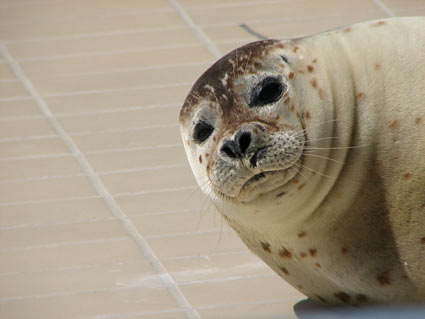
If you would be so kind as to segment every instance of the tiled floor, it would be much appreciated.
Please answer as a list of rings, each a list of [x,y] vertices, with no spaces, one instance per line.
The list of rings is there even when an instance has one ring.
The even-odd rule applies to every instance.
[[[26,318],[106,318],[295,318],[293,306],[304,297],[280,279],[257,258],[250,253],[204,199],[198,190],[181,146],[177,123],[179,108],[192,83],[204,69],[224,52],[256,38],[241,27],[242,22],[267,37],[295,37],[367,19],[398,15],[425,15],[425,0],[230,0],[119,0],[0,0],[0,317],[5,319]]]

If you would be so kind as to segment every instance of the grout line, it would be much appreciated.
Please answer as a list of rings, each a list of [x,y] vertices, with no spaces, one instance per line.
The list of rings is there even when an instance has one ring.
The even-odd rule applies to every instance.
[[[45,116],[80,165],[90,181],[93,187],[109,207],[112,215],[119,220],[130,238],[134,240],[143,256],[149,261],[157,273],[160,279],[165,285],[172,296],[180,307],[185,310],[189,318],[200,318],[200,316],[188,301],[173,279],[147,242],[137,230],[137,229],[112,196],[102,182],[78,147],[71,138],[65,131],[53,114],[43,98],[38,93],[24,73],[19,65],[10,54],[2,42],[0,42],[0,52],[8,63],[18,79],[20,79],[22,83],[36,102],[40,110]]]
[[[109,114],[130,112],[164,108],[176,108],[182,105],[179,103],[165,103],[163,104],[153,104],[136,106],[120,107],[98,110],[79,112],[72,112],[56,113],[56,118],[67,118],[88,116],[97,115],[102,115]],[[0,118],[0,122],[9,122],[18,121],[33,120],[44,119],[43,115],[22,115],[18,116],[12,116],[4,117]]]
[[[3,43],[6,44],[28,42],[43,42],[48,41],[67,40],[78,39],[95,38],[105,36],[115,36],[135,34],[157,32],[171,31],[178,30],[183,30],[186,28],[183,26],[173,26],[169,27],[162,27],[131,29],[126,29],[114,31],[104,32],[97,32],[76,34],[57,36],[46,37],[30,38],[14,40],[4,40]]]
[[[149,263],[146,261],[121,261],[119,262],[97,264],[72,266],[52,268],[48,268],[34,269],[18,271],[6,272],[0,273],[0,276],[6,277],[9,276],[15,276],[33,274],[51,272],[59,272],[81,270],[106,267],[111,266],[115,266],[137,264],[143,263],[144,265]],[[162,258],[163,261],[173,261],[193,259],[202,259],[209,260],[210,258],[219,257],[247,255],[253,254],[248,250],[241,250],[239,251],[231,251],[215,253],[211,253],[204,255],[191,255],[175,257]]]
[[[30,205],[39,204],[54,203],[66,201],[82,200],[91,199],[104,199],[99,195],[93,195],[89,196],[74,196],[62,198],[49,199],[37,200],[33,200],[14,202],[0,202],[0,207],[16,206],[27,205],[32,204]],[[149,191],[129,192],[120,193],[114,194],[114,197],[117,198],[148,195],[153,194],[163,193],[176,192],[190,190],[194,191],[195,190],[199,190],[199,186],[182,186],[184,187],[161,189],[153,190]]]
[[[123,148],[118,148],[106,149],[91,151],[86,151],[85,154],[88,155],[94,155],[114,153],[131,152],[143,150],[152,150],[168,148],[172,148],[181,147],[181,144],[160,144],[153,146],[143,146]],[[10,157],[6,157],[0,158],[0,162],[3,161],[16,161],[34,159],[47,159],[52,158],[69,157],[73,155],[69,153],[58,153],[56,154],[52,154],[30,155]]]
[[[178,0],[168,0],[168,1],[185,23],[202,43],[206,46],[215,59],[219,59],[222,55],[216,46],[209,38],[200,27],[196,25],[184,9],[179,3]]]
[[[28,229],[48,227],[54,226],[65,225],[85,224],[90,223],[94,223],[118,220],[113,217],[92,217],[94,218],[63,221],[51,222],[34,223],[20,224],[15,224],[0,226],[0,231],[7,231],[19,229]],[[152,212],[128,213],[127,215],[132,218],[151,216],[158,216],[179,214],[190,213],[200,213],[205,212],[211,210],[209,209],[200,210],[202,209],[175,209],[175,210]]]
[[[151,171],[168,169],[177,168],[182,168],[186,167],[189,168],[189,163],[180,164],[176,163],[176,164],[161,165],[155,166],[142,167],[129,169],[112,170],[100,171],[96,172],[99,176],[103,176],[121,174],[138,173],[140,172]],[[0,179],[0,185],[3,184],[17,183],[49,180],[60,179],[65,179],[79,177],[83,177],[86,175],[82,173],[71,173],[73,174],[57,175],[51,175],[39,176],[20,178]]]
[[[77,246],[81,246],[93,244],[100,244],[123,241],[130,240],[132,239],[127,236],[125,237],[105,238],[89,240],[81,241],[65,241],[61,242],[53,243],[40,244],[31,246],[21,246],[4,248],[0,248],[0,254],[3,253],[26,251],[41,249],[46,249],[62,247]],[[232,230],[228,229],[222,229],[217,227],[210,230],[200,231],[169,233],[154,235],[143,236],[148,239],[161,239],[181,237],[188,236],[200,236],[214,234],[221,234],[228,233],[233,234]],[[160,278],[162,274],[157,274]]]
[[[142,288],[149,288],[153,289],[162,288],[166,288],[163,286],[159,286],[151,281],[146,284],[137,284],[129,286],[123,287],[103,288],[71,291],[67,291],[34,295],[21,296],[11,297],[6,297],[0,298],[0,303],[4,303],[8,302],[26,300],[37,299],[37,300],[57,297],[70,296],[90,294],[99,293],[103,293],[125,291],[129,291],[136,290]],[[187,286],[197,284],[204,284],[240,280],[264,278],[271,278],[277,276],[274,274],[259,274],[257,275],[250,275],[229,277],[225,277],[209,280],[200,280],[192,282],[184,282],[184,284],[179,284],[179,286]]]
[[[188,48],[192,48],[202,46],[198,43],[188,43],[186,44],[180,44],[163,46],[151,47],[144,47],[132,49],[118,50],[94,51],[92,52],[76,53],[64,55],[39,56],[23,58],[20,58],[15,61],[19,62],[29,62],[50,61],[67,59],[80,58],[93,57],[113,55],[118,55],[136,53],[155,51],[175,49]]]
[[[391,17],[395,17],[396,15],[393,11],[380,0],[372,0],[372,1],[374,5],[388,16]]]
[[[173,87],[186,86],[193,85],[193,82],[175,82],[166,84],[147,85],[134,87],[130,87],[111,89],[86,90],[82,91],[51,93],[44,94],[44,97],[48,98],[55,97],[66,97],[73,96],[86,95],[106,93],[117,92],[136,91],[146,89],[151,89],[166,88]]]

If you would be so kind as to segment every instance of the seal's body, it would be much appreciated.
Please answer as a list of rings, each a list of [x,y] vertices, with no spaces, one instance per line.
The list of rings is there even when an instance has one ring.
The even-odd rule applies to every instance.
[[[288,282],[311,298],[329,303],[358,305],[364,303],[425,301],[425,17],[391,19],[367,22],[301,39],[280,41],[270,40],[255,42],[231,52],[218,61],[199,78],[186,99],[180,114],[181,131],[189,161],[199,185],[225,219],[240,236],[247,246]]]

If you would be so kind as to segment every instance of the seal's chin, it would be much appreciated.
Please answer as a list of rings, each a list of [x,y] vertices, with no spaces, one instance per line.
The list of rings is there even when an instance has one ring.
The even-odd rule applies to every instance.
[[[261,198],[262,199],[266,197],[269,194],[277,192],[282,192],[279,190],[283,187],[295,177],[298,171],[298,170],[293,167],[288,168],[280,170],[274,170],[261,172],[249,178],[243,185],[240,190],[239,194],[236,196],[230,196],[219,191],[215,193],[224,200],[230,201],[234,201],[243,203],[247,203],[255,201]]]

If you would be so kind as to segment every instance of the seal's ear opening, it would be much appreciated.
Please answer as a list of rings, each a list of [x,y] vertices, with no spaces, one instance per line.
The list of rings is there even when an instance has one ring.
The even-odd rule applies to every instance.
[[[249,107],[257,107],[266,105],[275,102],[282,96],[284,88],[281,78],[269,76],[264,79],[253,89],[251,93],[251,97]]]

